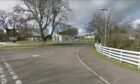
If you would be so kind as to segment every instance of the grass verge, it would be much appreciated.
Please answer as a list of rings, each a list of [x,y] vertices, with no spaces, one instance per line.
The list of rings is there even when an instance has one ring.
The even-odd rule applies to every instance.
[[[103,56],[105,55],[99,53],[99,51],[98,53],[94,47],[92,50],[95,54],[97,56],[101,59],[115,65],[125,69],[133,71],[137,73],[140,73],[140,69],[136,68],[138,67],[124,62],[120,63],[121,62],[117,60],[112,58],[110,60],[107,56]]]
[[[82,43],[91,43],[95,42],[95,39],[93,38],[81,38],[80,41]]]

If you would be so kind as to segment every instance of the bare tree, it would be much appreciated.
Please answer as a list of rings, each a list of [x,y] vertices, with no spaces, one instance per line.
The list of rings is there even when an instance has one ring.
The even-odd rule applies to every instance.
[[[45,40],[46,42],[47,38],[51,37],[51,36],[53,33],[56,27],[62,19],[63,16],[64,18],[64,12],[65,14],[68,8],[67,1],[68,0],[22,0],[27,7],[29,9],[25,9],[24,11],[29,12],[31,14],[32,18],[32,19],[36,21],[40,29],[41,37],[44,42]],[[50,35],[49,36],[45,36],[45,32],[44,31],[49,28],[51,28],[52,26],[52,31]]]
[[[13,35],[11,35],[15,37],[16,36],[17,28],[20,24],[18,23],[20,23],[20,19],[19,16],[13,13],[12,12],[9,16],[9,24],[13,31]]]
[[[94,30],[94,26],[93,21],[88,23],[88,27],[86,29],[87,32],[94,32],[95,28]]]
[[[112,12],[108,13],[107,21],[106,23],[106,19],[104,15],[100,13],[93,15],[93,19],[92,20],[89,24],[90,29],[91,28],[95,28],[94,29],[96,32],[96,36],[95,40],[100,43],[104,43],[104,39],[108,40],[107,41],[107,46],[119,47],[122,46],[122,41],[125,41],[123,40],[127,41],[128,39],[127,35],[125,34],[127,34],[129,29],[130,29],[130,25],[123,22],[122,17],[118,16],[120,15],[118,13],[117,15]],[[107,28],[106,26],[107,33],[106,31],[107,36],[108,37],[104,38],[105,32],[105,25],[107,22]],[[123,38],[125,39],[122,39]]]
[[[9,25],[9,17],[10,13],[6,12],[8,11],[0,10],[0,28],[6,30],[7,35],[8,35]]]

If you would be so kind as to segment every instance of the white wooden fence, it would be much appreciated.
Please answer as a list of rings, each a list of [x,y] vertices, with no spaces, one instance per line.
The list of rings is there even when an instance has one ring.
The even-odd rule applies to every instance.
[[[104,55],[110,57],[108,58],[113,58],[119,60],[121,64],[121,62],[126,62],[126,63],[138,66],[139,70],[140,68],[140,52],[125,50],[119,49],[108,47],[102,46],[99,44],[95,44],[96,50],[100,53]]]

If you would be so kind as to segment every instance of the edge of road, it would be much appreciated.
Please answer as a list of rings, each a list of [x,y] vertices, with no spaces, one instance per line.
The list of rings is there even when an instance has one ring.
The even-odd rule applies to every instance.
[[[107,84],[112,84],[104,78],[94,71],[83,62],[79,56],[80,49],[76,54],[76,56],[79,62],[89,71],[93,74],[104,83]]]

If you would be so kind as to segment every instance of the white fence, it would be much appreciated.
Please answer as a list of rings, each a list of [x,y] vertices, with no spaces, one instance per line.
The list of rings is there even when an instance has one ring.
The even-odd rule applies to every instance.
[[[99,44],[95,44],[96,50],[100,53],[104,55],[110,57],[108,58],[113,58],[119,60],[120,62],[124,62],[134,65],[138,66],[139,70],[140,68],[140,52],[125,50],[119,49],[108,47],[102,46]]]

